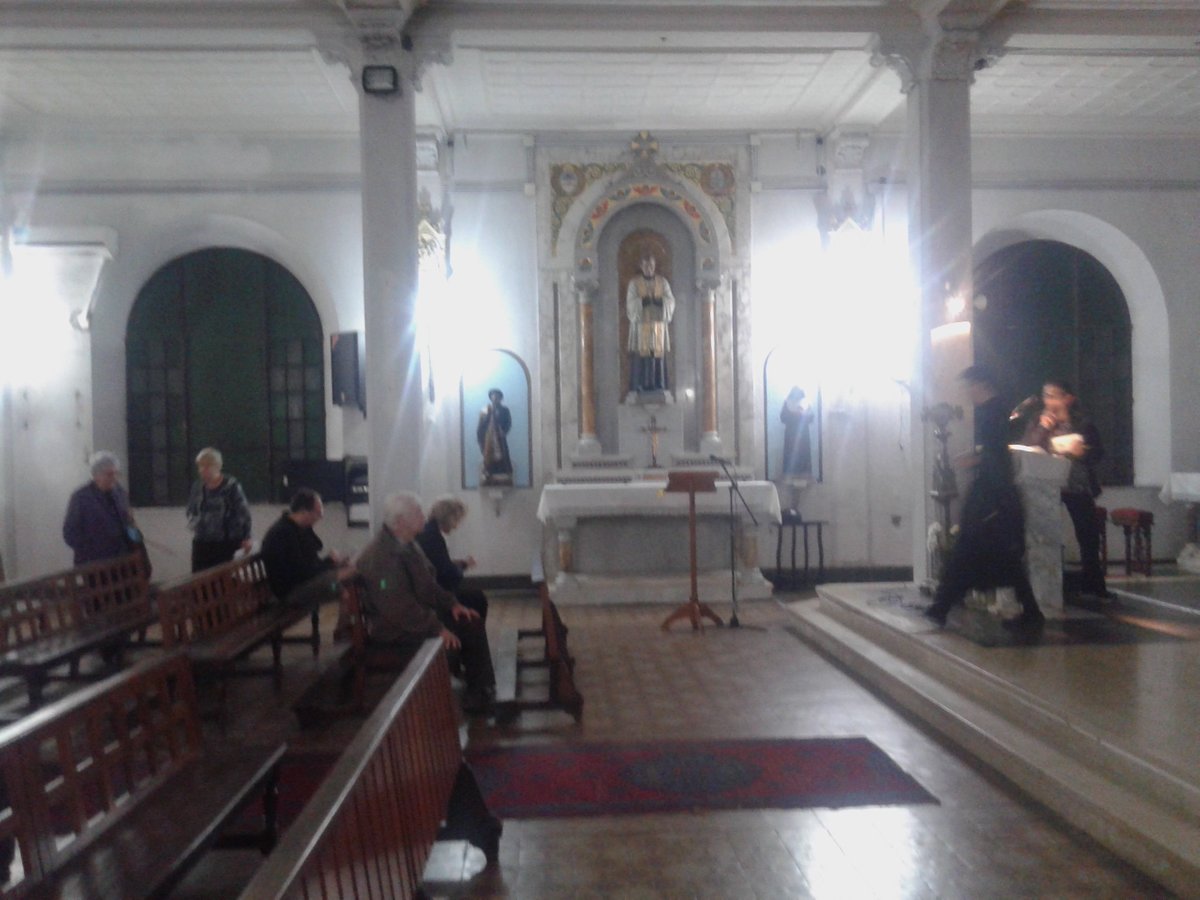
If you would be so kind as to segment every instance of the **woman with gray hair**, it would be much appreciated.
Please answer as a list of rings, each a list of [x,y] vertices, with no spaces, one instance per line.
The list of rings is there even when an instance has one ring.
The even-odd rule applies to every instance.
[[[251,517],[244,491],[236,479],[222,473],[223,457],[219,450],[207,446],[199,452],[195,460],[199,477],[192,487],[186,510],[188,526],[193,532],[192,553],[192,571],[197,572],[231,560],[239,549],[247,551],[251,548]]]
[[[484,592],[476,588],[462,586],[466,571],[476,565],[476,560],[470,555],[460,559],[452,559],[449,552],[446,537],[460,524],[467,514],[467,509],[462,500],[452,496],[446,496],[438,499],[431,505],[428,518],[423,529],[416,535],[415,540],[433,567],[439,585],[454,594],[462,605],[479,613],[481,619],[486,620],[488,609],[488,601]]]
[[[143,549],[142,540],[131,513],[127,493],[119,483],[120,463],[116,455],[109,451],[98,451],[89,458],[92,479],[72,493],[69,501],[62,528],[64,541],[74,552],[75,566],[95,561],[118,557]]]

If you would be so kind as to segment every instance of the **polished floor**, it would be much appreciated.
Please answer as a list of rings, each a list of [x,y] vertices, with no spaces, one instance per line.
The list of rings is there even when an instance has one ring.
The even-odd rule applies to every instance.
[[[708,628],[696,635],[682,623],[666,634],[658,627],[668,610],[662,606],[576,607],[563,609],[586,706],[582,725],[559,713],[528,714],[504,730],[478,720],[463,727],[464,739],[475,745],[497,742],[560,742],[665,738],[866,736],[939,799],[937,805],[840,809],[768,810],[506,822],[499,867],[485,870],[481,853],[461,843],[439,844],[427,870],[427,891],[432,897],[603,898],[1169,897],[1169,893],[998,777],[955,751],[794,636],[787,604],[807,595],[741,605],[740,628]],[[316,734],[298,733],[282,705],[246,681],[237,733],[287,730],[294,746],[332,747],[348,738],[350,725]],[[252,854],[213,853],[175,894],[180,897],[231,896],[257,861]],[[533,597],[494,597],[490,631],[532,624],[538,613]],[[1050,647],[1046,662],[1029,667],[1030,676],[1059,690],[1074,690],[1081,673],[1062,670],[1062,653]],[[313,665],[299,647],[289,647],[289,692],[311,676]],[[1088,657],[1088,666],[1135,658],[1148,644],[1103,647],[1104,658]]]

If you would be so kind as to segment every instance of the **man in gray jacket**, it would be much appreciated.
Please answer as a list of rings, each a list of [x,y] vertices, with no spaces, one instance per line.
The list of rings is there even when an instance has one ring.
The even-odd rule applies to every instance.
[[[478,613],[460,604],[454,594],[438,585],[431,565],[414,539],[426,522],[420,499],[413,493],[401,492],[389,497],[385,503],[384,524],[358,557],[354,565],[364,583],[364,607],[371,642],[414,648],[429,637],[440,637],[448,653],[460,655],[467,687],[463,700],[464,713],[488,713],[495,697],[495,678],[486,631]]]

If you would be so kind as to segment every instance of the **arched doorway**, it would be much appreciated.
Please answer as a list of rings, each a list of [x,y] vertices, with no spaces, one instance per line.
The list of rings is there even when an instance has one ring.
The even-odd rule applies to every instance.
[[[324,349],[320,318],[305,288],[285,268],[264,256],[237,248],[209,248],[175,259],[157,271],[137,295],[126,329],[127,403],[130,495],[134,505],[182,505],[194,474],[192,458],[204,446],[218,446],[225,458],[225,468],[242,482],[250,501],[265,502],[280,499],[284,466],[290,460],[323,461],[325,454]]]
[[[980,262],[975,271],[976,305],[974,335],[975,359],[992,367],[1018,398],[1037,393],[1046,378],[1063,377],[1072,382],[1085,410],[1101,432],[1106,452],[1098,470],[1103,485],[1128,485],[1133,483],[1132,348],[1131,319],[1125,296],[1111,273],[1090,254],[1059,241],[1034,240],[1008,245]]]

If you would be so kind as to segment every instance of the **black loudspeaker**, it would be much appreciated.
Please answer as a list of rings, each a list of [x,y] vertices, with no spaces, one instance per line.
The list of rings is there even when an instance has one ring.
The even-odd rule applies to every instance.
[[[344,332],[331,335],[331,365],[332,401],[334,405],[345,406],[356,406],[366,415],[364,351],[364,336],[362,332]]]

